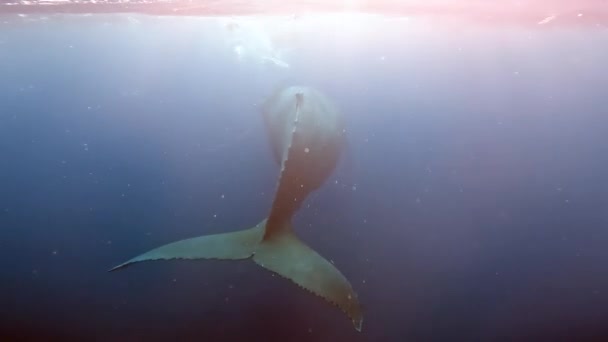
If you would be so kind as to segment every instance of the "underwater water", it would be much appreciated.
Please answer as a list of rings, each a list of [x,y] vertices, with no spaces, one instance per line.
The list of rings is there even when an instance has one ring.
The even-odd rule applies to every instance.
[[[181,17],[128,14],[6,14],[0,22],[0,341],[597,341],[608,340],[608,154],[608,30],[605,26],[465,23],[422,16],[342,15],[316,15],[257,17]],[[298,235],[345,274],[359,296],[364,311],[363,332],[357,332],[343,313],[306,291],[248,261],[163,261],[143,263],[111,274],[106,270],[140,253],[179,239],[252,227],[268,215],[279,175],[261,115],[261,105],[278,87],[303,84],[321,90],[336,103],[346,120],[348,145],[330,179],[306,201],[293,222]]]

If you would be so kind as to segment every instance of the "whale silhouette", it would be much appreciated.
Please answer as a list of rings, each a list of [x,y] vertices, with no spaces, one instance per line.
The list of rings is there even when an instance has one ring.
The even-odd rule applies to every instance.
[[[294,282],[301,287],[321,297],[341,309],[351,319],[358,332],[362,327],[362,312],[357,296],[349,282],[338,269],[299,239],[294,233],[291,222],[293,217],[309,194],[321,186],[334,170],[345,144],[345,131],[343,118],[334,104],[322,93],[310,87],[292,86],[279,90],[266,101],[263,107],[263,115],[275,160],[281,167],[277,188],[269,216],[254,227],[240,231],[196,237],[167,244],[135,257],[111,269],[113,271],[141,261],[176,259],[228,259],[235,260],[252,258],[255,263]]]

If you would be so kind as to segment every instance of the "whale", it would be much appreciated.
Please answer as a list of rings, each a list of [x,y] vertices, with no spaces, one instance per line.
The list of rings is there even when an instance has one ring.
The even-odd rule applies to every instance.
[[[346,143],[345,119],[335,103],[317,89],[305,86],[288,86],[279,89],[266,99],[261,110],[274,159],[280,167],[276,190],[268,216],[252,228],[190,238],[170,243],[148,251],[110,269],[116,271],[138,262],[158,260],[187,259],[253,260],[256,264],[291,281],[300,287],[322,298],[327,302],[337,307],[349,317],[357,331],[362,330],[363,314],[358,297],[349,281],[333,264],[310,247],[296,235],[292,222],[294,216],[308,196],[323,185],[336,167]]]

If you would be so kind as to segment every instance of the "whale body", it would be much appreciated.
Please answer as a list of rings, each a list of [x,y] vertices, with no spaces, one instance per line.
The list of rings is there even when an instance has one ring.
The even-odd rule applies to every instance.
[[[268,99],[263,106],[263,116],[274,158],[280,168],[280,172],[275,197],[268,217],[252,228],[226,233],[201,236],[170,243],[135,257],[111,269],[113,271],[141,261],[180,259],[251,259],[260,266],[282,276],[340,308],[352,321],[357,330],[362,331],[362,312],[357,295],[349,282],[336,267],[299,239],[293,231],[292,218],[310,193],[319,188],[327,179],[335,168],[345,144],[345,133],[344,120],[338,109],[324,94],[313,88],[300,86],[291,86],[279,90]]]

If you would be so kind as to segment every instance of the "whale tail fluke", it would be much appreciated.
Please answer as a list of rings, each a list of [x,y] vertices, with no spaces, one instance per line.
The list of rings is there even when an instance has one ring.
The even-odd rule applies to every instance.
[[[334,265],[305,244],[295,235],[291,229],[283,229],[261,241],[253,256],[253,260],[259,265],[292,281],[299,286],[320,297],[342,310],[352,321],[356,330],[361,331],[362,325],[362,311],[357,296],[348,280]]]
[[[125,262],[110,269],[109,271],[114,271],[128,266],[134,263],[145,261],[179,259],[212,259],[233,260],[246,259],[252,256],[262,238],[264,233],[265,221],[264,221],[252,228],[244,230],[226,233],[201,236],[178,241],[164,245],[137,256]]]
[[[266,269],[290,280],[301,287],[313,293],[336,306],[349,316],[357,330],[361,332],[362,320],[362,313],[357,296],[351,285],[341,272],[331,263],[301,241],[293,232],[290,224],[285,224],[283,229],[273,230],[272,234],[264,236],[266,219],[253,228],[227,233],[202,236],[183,240],[167,244],[135,257],[109,270],[114,271],[142,261],[181,259],[215,259],[232,260],[247,259],[253,256],[254,262]]]

